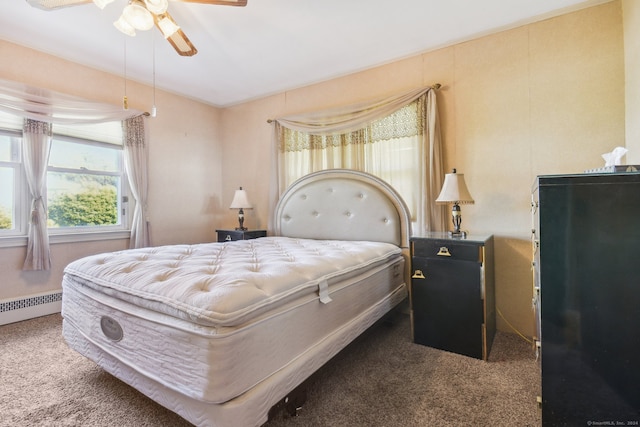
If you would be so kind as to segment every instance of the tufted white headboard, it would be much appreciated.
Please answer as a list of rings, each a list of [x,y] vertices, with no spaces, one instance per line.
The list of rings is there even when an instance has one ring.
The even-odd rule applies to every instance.
[[[310,174],[297,180],[287,189],[278,202],[275,213],[275,234],[281,236],[320,239],[355,240],[381,241],[395,244],[405,249],[409,248],[410,225],[410,215],[405,203],[396,191],[384,181],[367,173],[344,169],[331,169]]]

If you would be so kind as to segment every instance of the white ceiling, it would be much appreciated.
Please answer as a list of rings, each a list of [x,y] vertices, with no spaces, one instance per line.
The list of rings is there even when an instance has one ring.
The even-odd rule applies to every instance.
[[[580,8],[604,2],[609,0],[248,0],[247,7],[231,7],[191,3],[171,2],[168,10],[198,50],[194,57],[179,57],[156,29],[130,37],[123,35],[112,24],[119,16],[127,0],[117,0],[102,10],[90,3],[47,12],[33,7],[24,0],[0,0],[0,38],[55,55],[88,66],[120,75],[124,74],[126,49],[126,75],[130,79],[149,84],[153,84],[155,47],[155,83],[157,87],[217,106],[227,106],[344,75],[472,38]]]

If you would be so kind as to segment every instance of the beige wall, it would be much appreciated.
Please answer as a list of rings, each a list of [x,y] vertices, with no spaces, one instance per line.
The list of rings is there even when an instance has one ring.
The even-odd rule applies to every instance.
[[[625,142],[624,58],[621,2],[615,1],[430,52],[370,70],[225,109],[222,113],[224,124],[222,140],[225,163],[223,205],[230,203],[233,187],[243,184],[258,207],[247,220],[249,228],[264,227],[268,217],[268,182],[272,127],[265,122],[269,118],[372,99],[439,82],[444,86],[438,94],[445,149],[445,166],[463,172],[476,204],[463,206],[463,227],[475,233],[493,233],[496,238],[496,298],[499,311],[510,323],[527,336],[533,336],[530,207],[531,191],[536,175],[554,173],[574,173],[604,165],[600,155]],[[511,330],[506,321],[499,316],[498,329]],[[225,218],[226,225],[233,225],[233,216]]]
[[[626,156],[623,163],[630,164],[640,164],[640,3],[636,0],[622,0],[624,31],[625,70],[626,132],[626,147],[629,151]]]
[[[219,109],[164,92],[156,91],[157,118],[147,120],[150,135],[149,154],[149,211],[152,245],[211,241],[215,236],[216,214],[219,210],[222,168]],[[97,101],[121,105],[124,87],[123,78],[81,66],[0,40],[0,55],[2,62],[0,78],[17,81]],[[128,239],[69,244],[53,244],[51,248],[53,266],[50,272],[25,272],[21,269],[26,251],[26,247],[0,248],[0,300],[16,298],[60,289],[63,269],[70,261],[89,254],[128,248]],[[153,96],[152,88],[132,82],[127,83],[127,95],[132,108],[148,111],[151,107]]]
[[[476,204],[463,206],[464,228],[476,233],[493,233],[496,238],[496,297],[499,310],[512,325],[530,337],[533,333],[531,298],[530,192],[537,174],[572,173],[603,165],[600,155],[625,142],[625,66],[621,4],[620,0],[451,46],[366,71],[221,110],[159,91],[157,95],[158,117],[150,120],[150,213],[153,245],[214,240],[214,228],[235,227],[236,213],[228,209],[235,187],[244,186],[256,208],[247,212],[245,225],[251,228],[267,228],[272,127],[265,120],[274,117],[372,99],[439,82],[443,86],[438,95],[444,142],[446,169],[457,168],[464,173]],[[79,66],[47,55],[0,41],[1,77],[92,99],[120,105],[123,87],[122,78]],[[53,245],[54,269],[46,274],[20,271],[25,248],[0,248],[0,300],[60,288],[61,270],[69,261],[86,254],[124,248],[127,241]],[[151,88],[130,82],[127,93],[133,108],[150,109]],[[500,330],[511,330],[500,316],[497,323]],[[637,142],[628,155],[640,156]],[[625,38],[630,34],[625,18]],[[625,11],[633,1],[625,0]]]

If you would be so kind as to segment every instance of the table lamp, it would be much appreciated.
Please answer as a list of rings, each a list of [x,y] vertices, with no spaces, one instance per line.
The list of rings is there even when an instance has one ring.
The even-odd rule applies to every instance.
[[[460,237],[465,238],[467,234],[466,232],[459,229],[462,221],[461,210],[459,204],[472,204],[475,203],[467,188],[464,178],[464,174],[460,174],[456,173],[456,169],[453,169],[453,172],[445,175],[445,180],[441,191],[435,203],[444,204],[452,204],[452,221],[454,226],[454,230],[448,233],[453,237]]]
[[[235,191],[234,197],[229,209],[239,209],[238,216],[239,223],[239,227],[236,227],[236,230],[247,230],[247,228],[243,226],[244,222],[244,209],[252,209],[251,203],[249,202],[247,194],[245,190],[243,190],[241,186],[239,189]]]

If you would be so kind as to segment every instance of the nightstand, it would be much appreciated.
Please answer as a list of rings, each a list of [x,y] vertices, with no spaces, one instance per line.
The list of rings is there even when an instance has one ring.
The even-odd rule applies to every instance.
[[[267,233],[266,230],[216,230],[217,234],[218,242],[253,239],[261,237],[266,237]]]
[[[480,359],[487,360],[496,330],[494,284],[493,236],[467,236],[467,238],[453,238],[444,233],[428,233],[423,236],[411,238],[412,273],[411,286],[411,309],[412,333],[414,342],[420,344]]]

